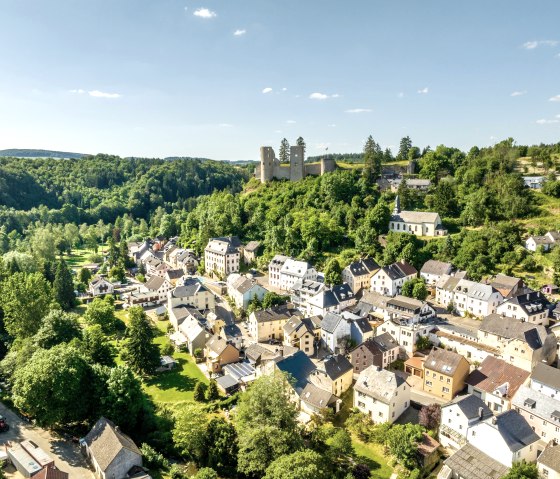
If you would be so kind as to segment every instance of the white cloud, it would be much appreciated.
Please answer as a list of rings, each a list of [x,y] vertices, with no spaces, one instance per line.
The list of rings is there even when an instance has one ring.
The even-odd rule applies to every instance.
[[[232,128],[233,126],[232,124],[226,123],[221,123],[217,126],[224,128]]]
[[[371,109],[365,108],[357,108],[353,109],[349,109],[344,112],[348,113],[367,113],[372,111]]]
[[[331,124],[327,125],[328,127],[335,128],[336,126],[336,124]]]
[[[282,89],[283,92],[287,91],[287,89],[288,88],[284,87]]]
[[[246,34],[246,30],[244,29],[238,29],[234,31],[233,35],[236,36],[242,36]]]
[[[334,94],[330,97],[334,98],[338,98],[341,96],[338,94]]]
[[[529,50],[535,49],[536,48],[540,46],[548,46],[552,47],[557,46],[559,42],[556,40],[542,40],[540,41],[536,40],[532,40],[534,41],[529,41],[525,42],[522,46],[522,48]]]
[[[188,7],[186,5],[184,8],[184,11],[188,11]]]
[[[418,90],[417,92],[420,94],[428,94],[429,90],[428,86]]]
[[[68,91],[71,93],[76,94],[81,94],[85,93],[85,90],[81,89],[73,89]]]
[[[294,120],[287,120],[286,123],[289,124],[294,124],[297,122]]]
[[[560,118],[560,114],[559,114],[555,116],[557,117],[555,118]]]
[[[198,9],[194,11],[193,15],[202,18],[208,19],[216,17],[218,15],[213,11],[212,11],[207,8],[198,8]]]
[[[397,95],[398,98],[403,98],[404,96],[404,92],[399,92]]]
[[[310,99],[319,100],[324,100],[329,98],[329,96],[325,94],[317,92],[313,93],[309,96]]]
[[[112,93],[104,92],[97,90],[91,90],[93,91],[88,91],[89,96],[100,98],[108,98],[112,99],[119,98],[123,95],[116,93]]]
[[[560,120],[556,119],[540,119],[536,121],[536,123],[542,125],[547,124],[551,124],[560,123]]]
[[[270,93],[274,90],[270,87],[267,87],[262,90],[263,95],[264,94]]]
[[[560,102],[560,94],[558,95],[556,95],[550,98],[549,97],[549,101],[556,102]]]
[[[510,96],[515,97],[524,95],[528,92],[526,91],[515,91],[511,93]]]
[[[282,130],[275,130],[275,133],[280,134],[282,133]]]

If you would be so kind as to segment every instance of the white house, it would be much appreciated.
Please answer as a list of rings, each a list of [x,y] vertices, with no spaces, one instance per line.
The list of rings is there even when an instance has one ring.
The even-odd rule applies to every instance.
[[[375,366],[370,366],[360,373],[354,387],[354,407],[370,417],[375,423],[394,422],[407,410],[410,405],[410,387],[402,377],[396,373],[391,371],[385,370]]]
[[[211,239],[205,249],[205,270],[211,275],[223,278],[227,277],[231,273],[235,273],[239,271],[241,258],[242,246],[241,241],[236,237],[220,237]]]
[[[267,291],[266,289],[261,286],[255,281],[248,278],[244,275],[235,273],[228,276],[227,283],[227,287],[228,295],[234,300],[235,304],[238,308],[247,309],[249,304],[255,297],[259,300],[263,299]]]
[[[325,284],[317,281],[305,280],[301,280],[296,282],[290,291],[290,299],[294,306],[304,312],[308,312],[308,306],[309,300],[324,291],[326,288]],[[269,271],[270,273],[270,266]]]
[[[556,231],[548,231],[545,235],[541,236],[536,235],[530,236],[525,240],[525,248],[528,250],[533,252],[537,251],[538,247],[541,245],[544,251],[548,251],[557,245],[560,240],[560,233]]]
[[[537,466],[541,477],[548,479],[560,479],[560,445],[550,442],[544,450],[537,460]]]
[[[371,282],[371,278],[375,272],[379,269],[379,265],[371,258],[364,258],[357,261],[354,261],[347,266],[342,270],[342,280],[350,286],[354,294],[358,293],[362,289],[369,289]]]
[[[425,192],[428,191],[431,185],[431,180],[427,179],[415,178],[406,178],[405,183],[407,188],[412,190]],[[399,187],[403,180],[402,178],[398,178],[390,181],[391,187],[391,192],[397,192]]]
[[[496,313],[511,318],[521,319],[526,322],[548,326],[549,324],[549,316],[551,304],[545,296],[539,290],[518,295],[506,300],[497,307]]]
[[[451,263],[443,262],[435,260],[428,260],[422,267],[420,271],[420,277],[424,279],[427,285],[431,286],[435,286],[442,276],[451,274],[452,268]]]
[[[533,430],[524,417],[514,410],[510,410],[478,423],[471,428],[468,435],[468,442],[482,451],[490,451],[493,458],[510,468],[513,463],[523,460],[534,462],[538,456],[540,438]]]
[[[490,285],[476,282],[464,279],[460,279],[453,291],[454,295],[452,301],[456,311],[462,316],[469,314],[476,317],[483,317],[495,313],[498,306],[503,300],[502,294]],[[448,304],[442,303],[445,307]]]
[[[447,234],[447,230],[443,226],[441,219],[438,213],[432,212],[406,211],[401,211],[399,198],[397,194],[395,203],[395,207],[389,223],[389,231],[392,232],[410,233],[419,236],[443,236]]]
[[[530,385],[531,389],[538,391],[552,398],[560,400],[560,369],[555,368],[546,364],[540,363],[536,363],[532,371],[530,378]]]
[[[305,261],[300,261],[281,255],[276,255],[269,264],[269,285],[285,291],[291,290],[298,282],[306,280],[317,281],[317,272],[314,267]]]
[[[167,297],[167,293],[173,289],[173,286],[170,281],[160,276],[152,276],[140,289],[141,292],[145,292],[149,294],[155,294],[158,298],[158,302],[164,302]]]
[[[345,283],[341,285],[336,285],[329,289],[323,290],[316,295],[309,298],[303,308],[299,308],[309,316],[320,315],[324,316],[329,312],[334,312],[338,313],[356,304],[356,298],[349,285]]]
[[[144,263],[146,270],[146,275],[149,277],[155,276],[159,276],[163,277],[169,268],[169,266],[161,259],[153,255],[148,257]]]
[[[435,329],[434,325],[431,321],[423,322],[415,322],[404,320],[394,319],[396,320],[387,320],[377,328],[377,334],[389,333],[399,345],[401,349],[407,356],[411,356],[416,350],[416,343],[420,337],[427,337],[433,342],[435,342],[435,338],[431,334]]]
[[[400,293],[402,286],[406,281],[417,277],[418,271],[411,265],[404,261],[400,261],[381,268],[371,277],[371,291],[373,291],[386,296],[394,296]]]
[[[387,310],[391,319],[405,320],[411,323],[426,322],[427,320],[436,316],[435,309],[426,302],[400,295],[395,296],[387,301]]]
[[[321,339],[328,349],[333,352],[337,352],[341,340],[346,339],[350,339],[351,333],[351,321],[338,314],[329,312],[325,315],[321,324]]]
[[[492,412],[484,402],[479,397],[469,394],[455,397],[452,401],[442,406],[441,411],[441,418],[439,430],[439,441],[444,447],[448,447],[455,450],[459,449],[467,443],[469,432],[472,427],[482,421],[492,416]]]
[[[91,296],[103,296],[109,294],[114,294],[114,285],[104,277],[99,276],[91,280],[89,284],[88,291]]]
[[[170,311],[175,307],[182,305],[189,305],[201,311],[215,309],[215,295],[207,289],[197,278],[186,278],[183,285],[178,286],[174,289],[168,292],[168,310]]]

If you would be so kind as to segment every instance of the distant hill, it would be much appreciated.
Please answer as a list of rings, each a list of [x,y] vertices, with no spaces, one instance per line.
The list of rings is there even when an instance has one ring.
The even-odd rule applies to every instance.
[[[0,150],[0,157],[8,157],[31,158],[43,158],[78,159],[86,156],[85,154],[68,152],[55,151],[51,150],[31,149],[6,149],[4,150]]]

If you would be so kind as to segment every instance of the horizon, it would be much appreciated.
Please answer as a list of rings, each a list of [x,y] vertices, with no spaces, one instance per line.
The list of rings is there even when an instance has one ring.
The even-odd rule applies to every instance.
[[[490,4],[479,0],[451,7],[441,0],[421,4],[410,0],[389,3],[360,0],[349,7],[333,0],[301,3],[290,0],[280,4],[251,0],[240,6],[217,0],[198,2],[171,0],[156,2],[124,0],[117,5],[107,0],[89,4],[64,0],[48,5],[36,0],[24,3],[10,0],[0,5],[0,15],[6,19],[0,38],[10,47],[0,59],[3,75],[0,79],[0,149],[41,149],[70,152],[103,151],[123,157],[204,157],[221,161],[258,161],[260,145],[270,145],[277,151],[283,136],[293,144],[299,135],[307,142],[307,156],[335,153],[361,152],[364,140],[371,134],[380,145],[395,152],[401,138],[408,135],[419,148],[444,144],[466,151],[473,146],[488,146],[512,136],[518,144],[558,143],[560,136],[560,86],[554,81],[560,71],[560,36],[557,32],[558,2],[497,1]]]

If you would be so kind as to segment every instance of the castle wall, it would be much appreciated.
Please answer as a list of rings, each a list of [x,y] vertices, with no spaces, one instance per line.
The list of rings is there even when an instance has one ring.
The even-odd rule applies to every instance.
[[[301,180],[305,176],[304,159],[304,151],[303,146],[290,146],[290,177],[291,181],[296,181]]]
[[[305,174],[307,175],[316,176],[320,176],[321,174],[321,164],[319,163],[312,163],[310,164],[305,164]]]
[[[321,171],[320,174],[322,175],[328,172],[332,172],[336,170],[337,167],[336,162],[334,159],[327,159],[323,158],[320,163],[321,167]]]
[[[274,166],[273,173],[273,177],[277,179],[291,179],[290,174],[291,170],[289,165],[277,163]]]

